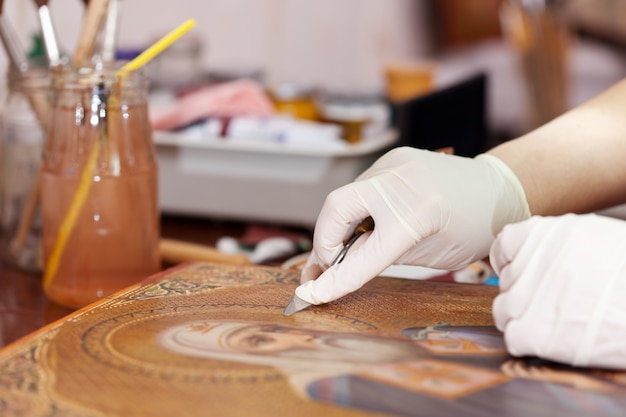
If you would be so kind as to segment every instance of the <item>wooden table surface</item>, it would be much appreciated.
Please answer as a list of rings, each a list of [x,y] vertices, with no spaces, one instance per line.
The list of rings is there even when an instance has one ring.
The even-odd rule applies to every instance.
[[[329,378],[309,382],[319,391],[308,391],[314,401],[301,401],[301,397],[293,394],[288,372],[284,378],[270,373],[267,381],[256,374],[234,373],[244,377],[223,380],[226,369],[219,368],[215,376],[210,369],[206,375],[199,378],[195,367],[185,367],[192,372],[188,377],[173,378],[172,373],[180,359],[171,362],[163,380],[147,379],[154,368],[149,359],[143,373],[137,371],[136,367],[145,351],[141,343],[124,344],[128,349],[117,351],[126,353],[135,352],[131,346],[142,346],[141,351],[132,357],[132,373],[126,374],[123,367],[112,369],[117,377],[101,377],[102,371],[96,370],[94,378],[80,366],[90,367],[92,362],[75,361],[74,351],[86,357],[84,351],[76,347],[82,344],[71,337],[80,338],[97,322],[100,329],[112,334],[125,327],[116,320],[102,320],[89,315],[80,315],[82,322],[72,321],[72,326],[59,338],[29,338],[20,347],[29,352],[36,347],[40,353],[42,347],[37,340],[54,341],[56,347],[46,350],[48,360],[52,351],[63,355],[53,357],[42,369],[64,369],[55,378],[31,379],[31,374],[42,376],[26,365],[20,353],[15,356],[5,355],[4,369],[18,370],[14,373],[8,371],[0,387],[6,394],[0,401],[0,414],[4,415],[2,406],[8,405],[8,410],[26,404],[35,409],[32,403],[20,396],[31,388],[32,400],[41,401],[42,392],[46,401],[57,398],[69,398],[77,392],[76,400],[91,402],[104,398],[102,410],[110,406],[109,394],[95,395],[86,394],[84,381],[88,382],[88,388],[108,393],[112,389],[123,398],[129,391],[112,382],[117,381],[124,387],[136,387],[130,393],[131,402],[139,408],[163,404],[158,401],[136,401],[137,395],[156,399],[169,398],[183,404],[198,404],[193,415],[227,415],[223,413],[203,412],[207,409],[227,404],[230,414],[240,416],[255,410],[255,415],[276,415],[276,408],[272,405],[278,401],[285,410],[297,410],[298,415],[363,415],[362,410],[372,411],[372,404],[380,411],[384,405],[403,409],[395,415],[444,416],[452,415],[483,416],[524,416],[529,415],[546,417],[626,415],[625,377],[622,373],[554,366],[532,358],[529,362],[513,360],[505,355],[475,358],[451,355],[447,352],[440,357],[421,358],[432,362],[423,370],[434,369],[436,377],[429,379],[420,374],[410,374],[400,387],[407,390],[415,380],[415,392],[407,391],[411,395],[398,397],[398,393],[392,390],[396,383],[370,386],[374,382],[380,384],[380,374],[371,374],[372,381],[364,381],[362,372],[349,378],[337,379],[335,384],[328,384]],[[481,285],[455,284],[447,282],[409,282],[405,280],[378,280],[368,283],[362,292],[349,295],[354,302],[336,303],[318,309],[319,316],[279,317],[280,321],[312,330],[327,316],[333,319],[326,324],[336,326],[375,323],[374,327],[384,333],[393,328],[395,332],[413,326],[428,326],[432,323],[449,323],[453,325],[470,326],[490,324],[490,307],[497,290],[493,286]],[[47,300],[42,291],[40,275],[15,270],[0,262],[0,348],[71,313],[69,309],[60,307]],[[265,304],[268,294],[283,303],[291,295],[282,283],[278,286],[267,285],[259,298],[259,286],[233,287],[236,297],[226,289],[215,293],[208,292],[200,302],[196,299],[181,311],[182,316],[196,317],[194,308],[215,308],[219,317],[233,319],[233,310],[237,319],[274,322],[279,312]],[[161,228],[163,237],[214,246],[220,236],[243,237],[250,229],[247,223],[164,217]],[[107,351],[99,348],[105,345],[93,342],[105,333],[97,333],[91,343],[91,353]],[[54,381],[54,389],[31,387],[32,381],[42,384],[46,381]],[[399,303],[404,314],[397,316],[388,307],[392,302]],[[254,273],[245,275],[245,279],[259,278],[259,283],[267,280],[255,276],[263,268],[254,268]],[[100,358],[98,363],[107,365],[110,357],[96,354],[89,361]],[[343,406],[322,409],[330,398]],[[337,397],[324,397],[330,386],[339,393]],[[142,380],[143,386],[128,382],[128,375]],[[236,402],[229,403],[223,395],[239,395]],[[422,381],[433,381],[426,391],[420,391]],[[198,271],[192,270],[193,264],[189,264],[189,277],[199,277]],[[29,360],[38,362],[44,356],[28,354]],[[265,306],[263,312],[247,310],[252,306]],[[241,299],[245,301],[239,304],[225,303],[224,300]],[[162,415],[175,415],[166,408],[158,408]],[[161,395],[158,390],[164,387],[174,396]],[[130,313],[137,307],[134,302],[125,304]],[[398,377],[405,375],[408,368],[399,368]],[[127,407],[128,401],[121,400],[114,405]],[[352,403],[347,403],[350,409],[343,407],[345,398],[351,398]],[[144,310],[167,315],[158,308]],[[136,412],[123,415],[158,415]],[[6,398],[17,399],[21,402],[3,402]],[[103,323],[114,323],[110,329],[105,329]],[[203,273],[213,273],[211,268],[202,268]],[[485,385],[487,374],[491,375],[492,381]],[[185,386],[174,389],[170,386],[179,383]],[[112,337],[113,341],[125,340],[123,333],[121,338]],[[227,266],[217,266],[216,270],[226,270]],[[266,413],[258,412],[261,406],[265,407]],[[372,401],[374,394],[383,396]],[[153,322],[138,320],[151,326]],[[352,397],[344,397],[345,392],[349,392]],[[153,334],[140,331],[139,335]],[[240,394],[245,392],[245,402]],[[209,397],[217,401],[205,401]],[[106,415],[121,415],[113,412]],[[392,372],[383,375],[397,375]],[[415,367],[416,372],[423,368]],[[313,374],[319,373],[316,367]],[[19,415],[36,415],[25,413]]]
[[[69,309],[58,305],[46,299],[41,284],[41,274],[16,269],[0,261],[0,348],[36,330],[49,323],[58,320],[73,311]],[[178,239],[190,242],[214,246],[218,239],[223,236],[241,237],[245,232],[248,224],[240,222],[169,216],[163,216],[161,224],[161,235],[166,238]],[[288,232],[310,233],[308,230],[286,227]]]

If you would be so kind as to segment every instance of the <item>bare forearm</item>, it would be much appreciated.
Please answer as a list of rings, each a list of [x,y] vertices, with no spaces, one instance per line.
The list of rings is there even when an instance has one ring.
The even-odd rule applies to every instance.
[[[504,160],[516,174],[524,187],[532,214],[545,215],[556,215],[568,212],[587,212],[626,202],[626,79],[605,92],[547,124],[517,139],[505,143],[487,152]]]

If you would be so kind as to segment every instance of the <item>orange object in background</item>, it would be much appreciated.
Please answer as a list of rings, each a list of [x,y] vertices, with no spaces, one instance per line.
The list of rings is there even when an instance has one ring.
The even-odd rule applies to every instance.
[[[341,127],[342,132],[341,136],[347,143],[354,144],[360,142],[362,138],[362,132],[365,125],[371,121],[363,117],[354,119],[342,117],[335,117],[331,115],[327,116],[323,111],[320,120],[322,122],[335,124]]]
[[[307,86],[302,86],[295,84],[284,83],[269,88],[268,93],[273,103],[276,112],[285,114],[289,114],[299,119],[315,121],[318,120],[319,115],[317,106],[314,99],[314,93],[313,89]]]
[[[51,124],[42,167],[42,225],[45,266],[44,291],[50,299],[62,305],[74,308],[82,307],[129,286],[160,270],[158,246],[160,234],[156,158],[147,111],[147,84],[138,72],[126,77],[122,82],[114,76],[105,76],[102,82],[92,74],[86,79],[66,80],[54,91],[55,97],[51,111]]]
[[[564,9],[559,4],[553,4],[540,8],[532,7],[521,1],[510,1],[502,4],[501,13],[503,31],[506,38],[516,52],[529,100],[528,112],[529,112],[528,129],[539,127],[565,112],[568,107],[568,100],[570,87],[569,72],[569,58],[571,41],[572,36],[566,22]]]
[[[435,0],[432,5],[434,14],[434,29],[439,45],[440,51],[443,52],[470,46],[486,40],[495,40],[501,38],[501,29],[499,20],[500,8],[507,0]]]
[[[398,103],[403,102],[434,90],[435,80],[436,64],[432,62],[403,62],[401,63],[391,63],[386,66],[384,72],[386,84],[386,94],[388,99],[393,102]]]

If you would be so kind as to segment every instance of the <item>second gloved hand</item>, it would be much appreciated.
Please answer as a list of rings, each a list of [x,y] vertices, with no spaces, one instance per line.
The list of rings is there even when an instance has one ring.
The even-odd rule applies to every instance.
[[[490,155],[467,158],[406,147],[393,149],[384,155],[353,182],[332,192],[325,201],[315,226],[313,250],[302,272],[302,285],[296,289],[296,294],[308,303],[319,304],[337,299],[359,288],[392,264],[405,264],[452,270],[461,268],[476,260],[486,257],[495,236],[505,224],[526,219],[530,214],[523,189],[515,175],[502,161]],[[371,215],[375,222],[375,230],[359,238],[342,263],[327,269],[342,247],[345,240],[360,221]]]
[[[527,221],[505,227],[494,243],[490,255],[490,260],[500,279],[500,293],[494,301],[493,312],[496,325],[504,334],[507,349],[513,356],[533,356],[577,366],[591,366],[626,369],[626,304],[623,299],[626,292],[626,222],[596,215],[570,215],[555,217],[533,217]]]

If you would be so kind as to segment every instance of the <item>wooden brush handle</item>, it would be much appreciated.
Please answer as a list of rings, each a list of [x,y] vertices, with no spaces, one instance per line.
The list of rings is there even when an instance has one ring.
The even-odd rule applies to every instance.
[[[79,67],[85,64],[93,55],[99,31],[106,16],[108,7],[109,0],[90,0],[88,4],[84,21],[75,51],[72,60],[73,66]]]
[[[40,194],[42,171],[43,166],[40,166],[22,211],[17,229],[14,237],[12,241],[10,250],[15,257],[19,256],[23,248],[31,228],[40,203]],[[27,98],[30,106],[37,119],[38,122],[44,132],[47,132],[48,126],[49,108],[45,97],[40,94],[27,94]]]
[[[238,254],[229,254],[223,253],[212,247],[208,246],[170,239],[161,238],[159,244],[159,250],[162,261],[173,264],[176,264],[189,261],[205,261],[223,264],[239,265],[252,264],[247,256]]]
[[[26,239],[30,231],[36,215],[37,209],[40,205],[40,194],[42,171],[41,173],[42,167],[40,167],[33,183],[29,194],[23,208],[18,226],[10,245],[10,251],[14,257],[18,257],[22,250],[26,241]]]

